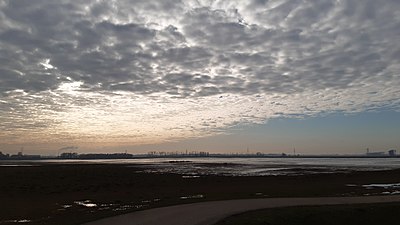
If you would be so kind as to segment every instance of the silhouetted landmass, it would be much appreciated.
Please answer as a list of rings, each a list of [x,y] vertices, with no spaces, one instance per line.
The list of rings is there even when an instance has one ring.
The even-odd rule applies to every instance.
[[[68,153],[62,153],[59,158],[62,159],[131,159],[135,157],[131,154],[123,153],[103,154],[86,154]]]
[[[20,152],[15,155],[4,154],[0,151],[0,160],[24,160],[57,159],[127,159],[132,159],[155,158],[197,158],[201,157],[216,158],[399,158],[400,156],[395,153],[395,150],[389,150],[389,153],[387,154],[383,152],[377,152],[377,154],[372,153],[353,155],[301,155],[288,154],[284,153],[276,154],[267,154],[258,152],[256,153],[220,153],[198,152],[150,152],[146,154],[112,153],[87,153],[81,154],[74,152],[62,153],[58,156],[25,155]]]
[[[17,153],[19,154],[14,155],[4,154],[1,151],[0,153],[0,160],[32,160],[37,160],[43,158],[39,155],[32,155],[22,154],[22,152]]]

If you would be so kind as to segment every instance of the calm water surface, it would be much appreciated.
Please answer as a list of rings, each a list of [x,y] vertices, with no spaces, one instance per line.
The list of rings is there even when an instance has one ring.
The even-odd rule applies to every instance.
[[[59,163],[78,164],[122,164],[127,166],[143,168],[143,171],[149,173],[171,173],[184,175],[186,179],[198,176],[207,175],[242,176],[258,176],[281,175],[296,175],[318,173],[332,173],[356,171],[390,170],[400,168],[400,158],[153,158],[151,159],[120,159],[98,160],[51,160],[29,161],[0,161],[0,166],[37,166],[41,164],[55,164]]]

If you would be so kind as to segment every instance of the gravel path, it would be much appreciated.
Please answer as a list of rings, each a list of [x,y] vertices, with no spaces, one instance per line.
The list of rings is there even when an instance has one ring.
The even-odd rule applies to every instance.
[[[212,225],[221,219],[231,215],[247,211],[265,208],[270,208],[292,206],[319,205],[351,204],[366,203],[400,202],[400,195],[394,196],[379,196],[357,197],[330,197],[308,198],[277,198],[249,199],[205,202],[172,206],[152,209],[135,212],[108,218],[84,224],[85,225]]]

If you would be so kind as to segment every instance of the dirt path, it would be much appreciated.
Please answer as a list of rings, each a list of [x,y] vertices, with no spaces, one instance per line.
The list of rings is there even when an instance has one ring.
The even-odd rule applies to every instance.
[[[219,220],[228,216],[238,213],[257,209],[268,208],[292,206],[319,205],[351,204],[366,203],[400,202],[400,195],[394,196],[379,196],[357,197],[333,197],[311,198],[275,198],[253,199],[219,201],[215,201],[180,205],[158,208],[135,212],[108,218],[84,224],[85,225],[172,225],[211,225],[215,223]]]

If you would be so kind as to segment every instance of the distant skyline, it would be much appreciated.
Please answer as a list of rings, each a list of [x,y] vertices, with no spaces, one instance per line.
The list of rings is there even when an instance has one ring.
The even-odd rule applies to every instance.
[[[59,151],[96,152],[119,152],[178,151],[245,152],[248,146],[251,152],[278,153],[292,153],[294,147],[299,154],[362,153],[367,149],[383,151],[400,148],[400,2],[391,0],[376,1],[336,0],[304,1],[300,0],[200,1],[161,0],[157,1],[125,0],[113,1],[37,0],[0,0],[0,152],[16,153],[23,147],[26,153],[56,155]]]

